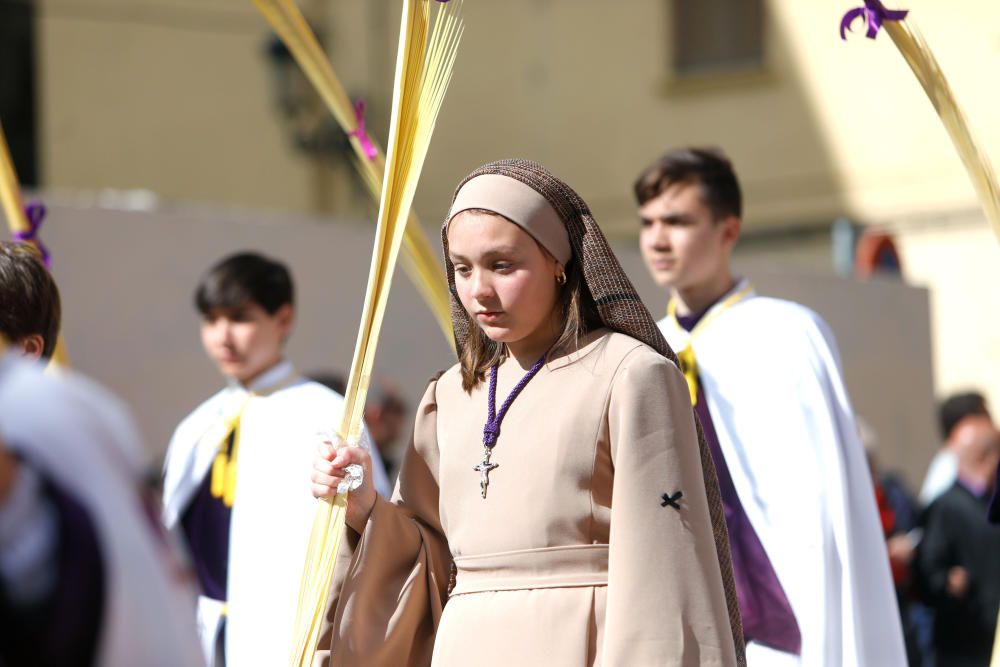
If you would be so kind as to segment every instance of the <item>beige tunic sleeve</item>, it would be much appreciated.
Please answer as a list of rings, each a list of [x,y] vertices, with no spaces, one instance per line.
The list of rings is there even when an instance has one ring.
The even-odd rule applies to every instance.
[[[614,381],[609,402],[609,432],[614,471],[611,513],[608,593],[602,665],[736,665],[735,650],[703,478],[697,434],[685,380],[679,370],[667,360],[637,351],[625,359]],[[679,504],[679,509],[665,500],[664,494]]]
[[[430,665],[435,634],[446,597],[451,567],[451,557],[441,529],[438,512],[438,451],[436,437],[436,381],[431,381],[418,408],[412,440],[405,455],[393,501],[378,499],[362,536],[342,589],[334,620],[331,664],[335,666],[414,667]]]

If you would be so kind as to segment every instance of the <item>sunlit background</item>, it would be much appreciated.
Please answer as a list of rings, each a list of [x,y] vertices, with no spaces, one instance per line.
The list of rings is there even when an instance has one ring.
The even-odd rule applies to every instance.
[[[433,243],[457,180],[485,160],[525,156],[543,163],[577,189],[594,211],[654,314],[662,314],[667,297],[650,282],[639,259],[631,181],[648,162],[670,147],[692,143],[720,146],[733,158],[746,194],[745,231],[737,263],[763,293],[794,298],[820,311],[836,332],[854,405],[878,432],[880,458],[916,487],[937,444],[934,399],[957,389],[980,389],[1000,407],[1000,253],[958,158],[927,99],[887,37],[840,40],[837,27],[851,0],[467,0],[465,36],[415,206]],[[51,207],[43,232],[63,294],[66,340],[73,365],[103,381],[131,401],[153,453],[160,454],[175,423],[222,383],[200,349],[191,293],[202,271],[227,252],[254,247],[288,262],[297,278],[300,316],[289,353],[301,370],[347,369],[356,333],[374,230],[375,206],[358,177],[348,142],[249,0],[0,0],[0,115],[23,186]],[[1000,161],[1000,4],[995,0],[911,1],[906,8],[930,42],[987,152]],[[401,3],[381,0],[302,0],[304,10],[352,97],[367,100],[367,126],[384,144]],[[401,271],[392,294],[377,371],[399,383],[413,405],[428,376],[452,363],[449,345]]]

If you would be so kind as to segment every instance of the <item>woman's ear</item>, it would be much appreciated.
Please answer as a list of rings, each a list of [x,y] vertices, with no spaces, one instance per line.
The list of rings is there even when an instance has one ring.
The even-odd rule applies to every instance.
[[[555,263],[555,271],[556,269],[555,277],[556,283],[561,286],[566,284],[567,280],[567,277],[565,269],[562,264],[557,261]]]

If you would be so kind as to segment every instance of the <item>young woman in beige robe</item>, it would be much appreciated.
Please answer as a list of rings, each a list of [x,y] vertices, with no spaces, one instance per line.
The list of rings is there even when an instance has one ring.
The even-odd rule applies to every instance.
[[[443,233],[460,363],[430,382],[418,407],[414,432],[392,501],[378,499],[367,481],[349,497],[348,522],[358,543],[334,616],[331,664],[388,667],[526,665],[582,666],[733,665],[742,663],[742,641],[716,481],[701,447],[684,377],[579,196],[539,166],[524,160],[486,164],[461,183]],[[353,462],[371,470],[363,449],[326,447],[318,457],[313,475],[315,495],[331,495]],[[493,447],[483,448],[491,372],[496,374],[495,406],[497,410],[519,382],[524,385],[502,417]]]

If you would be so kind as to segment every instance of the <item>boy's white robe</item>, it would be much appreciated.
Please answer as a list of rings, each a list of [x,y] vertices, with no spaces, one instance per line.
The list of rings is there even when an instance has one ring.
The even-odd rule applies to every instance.
[[[122,402],[98,385],[69,371],[56,376],[45,374],[39,365],[8,356],[0,360],[0,433],[9,448],[20,453],[36,468],[79,502],[93,522],[106,575],[103,616],[95,664],[104,667],[143,665],[169,667],[196,667],[203,664],[192,614],[195,602],[188,573],[183,571],[142,502],[139,488],[147,471],[138,433]]]
[[[310,475],[320,439],[319,432],[334,432],[341,422],[344,398],[326,387],[297,375],[289,362],[282,362],[252,383],[248,390],[253,393],[241,414],[236,493],[231,515],[226,615],[225,648],[228,667],[286,664],[290,658],[299,588],[317,502],[311,495]],[[165,459],[164,520],[169,530],[181,532],[180,519],[211,468],[223,434],[219,425],[247,399],[247,389],[234,383],[202,404],[177,427]],[[202,595],[199,600],[198,617],[205,655],[211,663],[217,632],[221,626],[223,605]],[[372,455],[376,488],[380,482],[377,472],[385,470],[365,435],[366,447]]]
[[[899,614],[869,471],[839,367],[839,359],[830,329],[815,312],[792,302],[752,294],[713,317],[691,340],[713,423],[740,500],[769,557],[796,616],[802,638],[801,665],[810,667],[875,666],[893,667],[906,665]],[[672,348],[682,351],[691,337],[669,316],[658,323]],[[745,281],[735,287],[733,292],[746,288]]]

